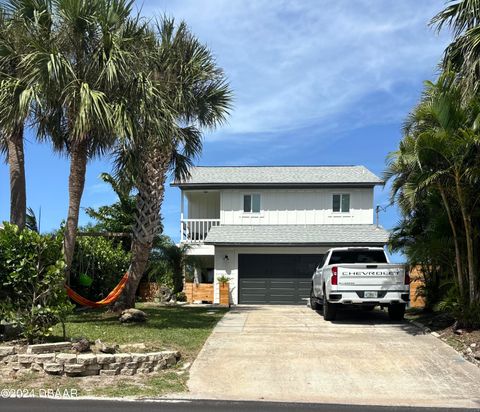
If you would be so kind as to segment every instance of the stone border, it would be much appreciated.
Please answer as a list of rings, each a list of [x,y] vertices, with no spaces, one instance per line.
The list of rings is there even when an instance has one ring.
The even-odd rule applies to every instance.
[[[71,377],[100,375],[105,376],[145,374],[157,372],[176,365],[181,355],[178,351],[166,351],[138,353],[97,354],[91,353],[82,354],[64,353],[16,353],[15,347],[0,347],[0,367],[4,372],[18,376],[32,372],[54,375],[63,375]]]

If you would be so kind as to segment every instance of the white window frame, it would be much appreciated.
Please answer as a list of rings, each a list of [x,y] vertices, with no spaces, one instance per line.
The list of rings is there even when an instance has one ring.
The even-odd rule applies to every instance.
[[[261,194],[259,193],[243,193],[241,198],[242,202],[242,210],[243,214],[250,215],[257,215],[261,214],[262,210],[261,205],[262,207],[262,203]],[[253,208],[253,197],[254,195],[259,197],[259,211],[254,213]],[[250,196],[250,207],[251,211],[249,212],[245,211],[245,196]]]
[[[347,193],[343,192],[344,193],[333,193],[332,196],[332,213],[336,214],[340,214],[347,215],[351,213],[351,193]],[[338,211],[334,211],[333,206],[334,196],[340,196],[340,210]],[[342,210],[343,200],[343,196],[345,196],[345,195],[349,196],[349,207],[348,211],[344,211]]]

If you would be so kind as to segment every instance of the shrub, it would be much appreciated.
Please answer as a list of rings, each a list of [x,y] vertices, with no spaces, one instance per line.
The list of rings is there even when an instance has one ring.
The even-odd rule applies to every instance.
[[[85,297],[95,301],[104,298],[118,283],[123,275],[127,271],[130,261],[130,254],[125,251],[120,243],[104,237],[97,237],[83,236],[77,238],[73,264],[72,263],[71,280],[72,288]]]
[[[19,230],[16,225],[5,224],[4,230],[0,230],[0,317],[19,326],[20,332],[30,342],[48,336],[53,325],[63,320],[73,307],[67,297],[64,287],[64,264],[61,252],[61,239],[50,236],[43,236],[29,229]]]
[[[477,302],[469,304],[469,302],[462,302],[458,292],[458,287],[454,284],[452,284],[443,299],[437,304],[436,309],[451,314],[457,321],[458,327],[462,327],[475,329],[480,328],[480,303]]]

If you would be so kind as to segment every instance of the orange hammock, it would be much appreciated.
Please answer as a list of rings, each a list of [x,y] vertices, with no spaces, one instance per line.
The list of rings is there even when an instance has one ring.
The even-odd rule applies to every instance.
[[[128,273],[127,271],[116,287],[103,299],[99,301],[95,302],[87,299],[83,297],[77,293],[67,285],[65,285],[66,291],[68,296],[73,300],[81,305],[93,308],[97,308],[109,305],[117,300],[123,291],[127,282],[128,278]]]

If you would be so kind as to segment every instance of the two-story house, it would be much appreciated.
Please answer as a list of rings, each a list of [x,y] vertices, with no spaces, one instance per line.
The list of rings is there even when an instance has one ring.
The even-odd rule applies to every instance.
[[[285,166],[279,167],[197,167],[192,170],[190,179],[171,183],[181,189],[181,243],[191,243],[190,254],[198,256],[198,282],[214,282],[221,275],[229,276],[231,297],[234,304],[291,304],[302,303],[309,295],[312,273],[327,249],[337,246],[384,246],[389,236],[385,230],[373,224],[374,186],[383,184],[382,180],[363,166]],[[215,285],[214,299],[218,303],[218,285]]]

